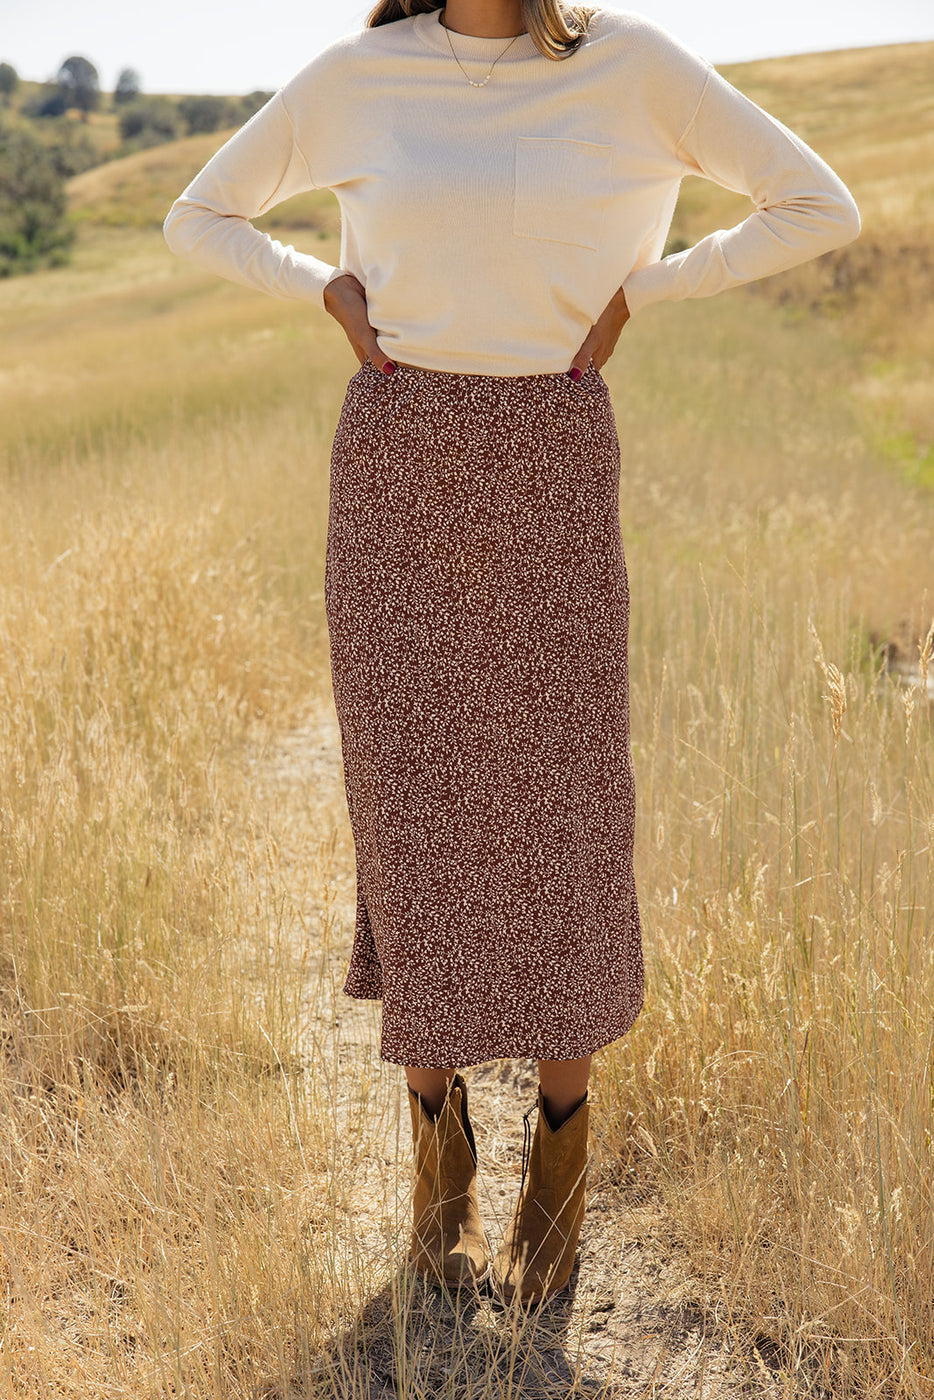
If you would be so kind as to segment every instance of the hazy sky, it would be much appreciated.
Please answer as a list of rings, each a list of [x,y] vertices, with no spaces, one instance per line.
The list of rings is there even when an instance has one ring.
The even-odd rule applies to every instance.
[[[0,0],[0,59],[10,61],[24,78],[47,79],[70,53],[84,54],[98,67],[103,88],[111,89],[121,67],[137,68],[148,92],[244,92],[256,89],[275,90],[328,42],[362,25],[373,4],[347,0],[271,0],[266,5],[247,0],[99,0]],[[732,0],[638,0],[608,6],[616,10],[632,9],[651,17],[715,63],[783,54],[934,38],[934,0]]]

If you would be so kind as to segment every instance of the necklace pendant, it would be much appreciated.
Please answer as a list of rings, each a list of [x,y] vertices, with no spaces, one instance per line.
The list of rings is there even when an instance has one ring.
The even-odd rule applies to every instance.
[[[457,57],[449,31],[443,21],[443,9],[439,21],[447,36],[452,55],[466,78],[469,84],[476,88],[481,88],[489,82],[496,64],[503,55],[521,35],[515,35],[509,42],[504,50],[498,55],[486,76],[482,81],[476,81],[471,79]]]

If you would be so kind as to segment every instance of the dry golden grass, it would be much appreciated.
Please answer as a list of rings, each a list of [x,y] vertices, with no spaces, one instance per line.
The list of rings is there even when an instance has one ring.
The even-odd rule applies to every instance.
[[[934,484],[934,239],[934,97],[930,77],[934,63],[934,43],[919,43],[794,57],[728,66],[723,71],[741,90],[812,144],[837,171],[852,190],[862,213],[863,231],[859,242],[754,286],[752,294],[777,302],[790,312],[821,313],[862,350],[860,392],[873,398],[881,413],[877,446],[903,471]],[[671,237],[688,244],[713,227],[730,227],[748,212],[748,202],[699,179],[686,180]]]
[[[338,990],[351,930],[352,850],[338,783],[318,777],[283,805],[269,765],[329,696],[322,590],[329,444],[354,356],[327,318],[205,279],[172,260],[154,233],[85,232],[75,266],[0,286],[0,978],[2,1152],[0,1377],[8,1395],[72,1397],[421,1396],[722,1395],[934,1396],[932,1093],[934,764],[930,705],[885,669],[881,638],[923,641],[931,622],[934,497],[891,469],[881,405],[861,392],[864,356],[834,325],[800,322],[745,294],[649,312],[629,326],[608,369],[623,447],[621,510],[633,596],[631,672],[648,1000],[631,1036],[599,1057],[593,1090],[602,1212],[586,1225],[581,1278],[600,1272],[638,1228],[678,1260],[666,1289],[739,1368],[735,1374],[584,1367],[545,1375],[529,1323],[419,1311],[399,1269],[405,1244],[405,1134],[389,1092],[399,1076],[374,1058],[372,1009],[342,1004]],[[587,1359],[588,1318],[560,1346]],[[477,1112],[494,1099],[492,1083],[475,1075]]]

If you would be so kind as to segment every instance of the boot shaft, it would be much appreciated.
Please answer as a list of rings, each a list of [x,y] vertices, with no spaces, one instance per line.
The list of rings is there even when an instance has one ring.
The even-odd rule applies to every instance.
[[[542,1091],[539,1087],[537,1101],[537,1119],[535,1131],[528,1154],[527,1195],[533,1196],[554,1216],[568,1207],[574,1197],[582,1197],[585,1191],[586,1174],[589,1157],[589,1098],[585,1099],[557,1130],[551,1127],[544,1109]]]
[[[434,1119],[424,1108],[420,1096],[409,1088],[408,1095],[414,1141],[417,1182],[423,1178],[434,1180],[450,1179],[460,1182],[468,1181],[476,1172],[477,1160],[475,1140],[467,1110],[467,1086],[460,1074],[454,1076],[442,1107]]]
[[[479,1214],[476,1184],[477,1155],[474,1135],[468,1118],[466,1082],[457,1074],[451,1083],[442,1108],[434,1119],[426,1112],[419,1096],[408,1090],[413,1130],[416,1175],[413,1199],[413,1230],[410,1257],[416,1270],[448,1286],[459,1287],[476,1284],[487,1277],[491,1258]]]
[[[497,1288],[507,1300],[518,1292],[523,1298],[545,1297],[561,1289],[570,1277],[586,1205],[586,1177],[589,1155],[589,1103],[587,1098],[559,1128],[552,1130],[545,1113],[541,1088],[537,1099],[538,1115],[534,1136],[530,1143],[528,1122],[532,1109],[525,1115],[526,1137],[520,1193],[509,1229],[493,1265]]]

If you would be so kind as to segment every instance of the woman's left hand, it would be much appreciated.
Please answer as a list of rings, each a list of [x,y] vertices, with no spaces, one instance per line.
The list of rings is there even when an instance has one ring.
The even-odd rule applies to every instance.
[[[613,353],[622,329],[631,317],[622,288],[620,288],[591,329],[576,355],[568,372],[575,379],[579,378],[592,359],[598,372]]]

